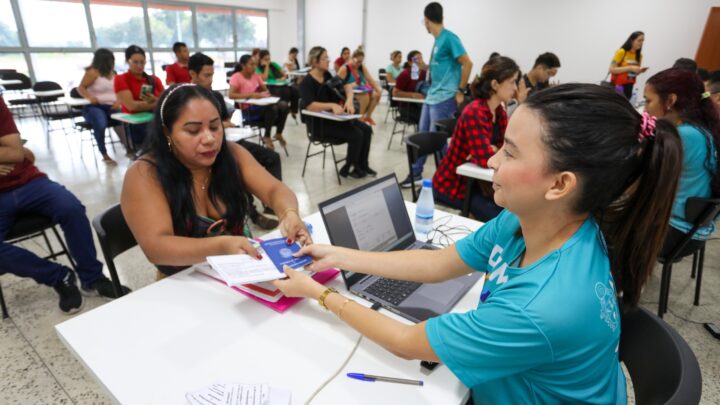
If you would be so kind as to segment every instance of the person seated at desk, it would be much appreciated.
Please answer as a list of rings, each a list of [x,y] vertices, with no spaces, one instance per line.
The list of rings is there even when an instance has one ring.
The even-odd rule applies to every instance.
[[[275,150],[271,136],[272,127],[276,126],[276,133],[275,137],[280,143],[282,147],[286,147],[287,143],[282,134],[290,108],[285,101],[281,100],[275,104],[264,106],[260,106],[240,103],[244,121],[262,121],[264,127],[263,142],[268,149]],[[232,99],[257,99],[267,97],[271,95],[259,74],[256,73],[256,63],[251,55],[242,55],[235,69],[235,73],[230,77],[228,97]]]
[[[350,55],[351,57],[350,49],[347,47],[343,47],[340,55],[334,62],[334,71],[337,73],[340,69],[343,66],[350,61]]]
[[[720,196],[720,175],[718,171],[717,152],[720,148],[720,118],[716,109],[706,92],[699,76],[694,72],[676,68],[672,68],[660,72],[649,78],[644,88],[645,110],[648,114],[675,124],[682,140],[683,165],[670,219],[670,226],[663,252],[667,255],[693,226],[685,217],[686,200],[691,197],[707,198]],[[681,258],[697,248],[698,241],[707,239],[715,232],[715,224],[711,222],[709,226],[698,229],[692,237],[692,240],[681,253]]]
[[[227,108],[224,97],[220,92],[212,90],[212,85],[214,73],[214,60],[202,53],[196,53],[189,58],[188,67],[193,84],[198,85],[212,92],[220,108],[220,117],[224,128],[231,128],[236,126],[230,121],[230,115]],[[236,143],[242,146],[250,152],[254,159],[258,161],[262,166],[278,180],[282,181],[281,159],[278,153],[255,143],[244,140],[239,140]],[[248,203],[248,216],[252,222],[261,228],[267,230],[276,228],[279,223],[274,219],[265,216],[258,211],[255,206],[252,194],[247,191]]]
[[[55,223],[59,224],[65,236],[70,255],[76,263],[77,272],[84,295],[93,294],[109,298],[115,298],[112,282],[103,275],[103,264],[97,260],[97,254],[85,208],[75,195],[59,184],[51,180],[35,166],[35,156],[30,150],[22,146],[21,139],[11,113],[7,107],[2,96],[0,96],[0,241],[0,274],[10,273],[20,277],[30,277],[38,283],[53,287],[59,296],[59,308],[63,313],[70,314],[78,312],[83,307],[83,298],[77,286],[77,279],[75,273],[67,267],[56,262],[41,258],[17,245],[5,242],[5,237],[13,226],[19,214],[36,214],[48,217]],[[130,289],[122,286],[123,293],[129,293]]]
[[[522,104],[532,92],[539,91],[549,87],[549,79],[557,74],[558,69],[561,67],[559,59],[555,54],[547,52],[538,56],[532,69],[527,73],[522,76],[518,86],[518,95],[517,100]]]
[[[144,50],[136,45],[131,45],[125,51],[125,57],[130,69],[125,73],[115,76],[114,83],[114,89],[117,96],[117,99],[122,106],[122,111],[126,113],[132,113],[152,111],[156,104],[157,98],[162,92],[164,88],[160,79],[153,75],[148,75],[144,70],[146,59]],[[142,145],[147,133],[147,124],[131,124],[126,126],[130,133],[128,139],[132,140],[133,144],[138,148]]]
[[[189,84],[180,84],[169,88],[160,98],[146,152],[128,168],[124,181],[121,196],[121,207],[129,227],[149,261],[158,266],[158,279],[173,274],[193,264],[205,261],[208,255],[248,254],[260,258],[250,241],[251,235],[246,222],[248,210],[247,190],[279,213],[281,233],[289,242],[312,243],[310,235],[298,213],[297,198],[293,192],[264,169],[246,149],[234,143],[225,141],[219,106],[211,91],[201,86]]]
[[[390,55],[391,64],[388,65],[386,69],[386,79],[387,83],[395,83],[397,79],[403,68],[401,64],[402,62],[402,52],[398,50],[394,50]]]
[[[352,58],[343,66],[337,71],[337,75],[345,82],[352,85],[354,89],[363,89],[367,91],[354,95],[360,103],[360,112],[363,116],[361,120],[371,125],[377,125],[372,118],[373,112],[379,102],[382,90],[376,82],[366,67],[363,63],[365,55],[363,50],[359,48],[353,52]]]
[[[111,118],[112,114],[120,111],[120,105],[115,94],[113,81],[116,75],[114,70],[115,62],[113,53],[107,49],[101,48],[94,52],[92,64],[86,68],[80,83],[76,88],[79,94],[91,103],[82,107],[84,120],[91,126],[96,143],[105,163],[109,165],[117,165],[117,162],[108,155],[105,143],[105,134],[108,127],[112,126],[125,145],[127,145],[124,129],[120,123]]]
[[[172,49],[176,57],[176,62],[167,66],[165,70],[166,72],[166,83],[168,86],[176,83],[190,83],[191,80],[188,68],[188,62],[190,55],[187,45],[183,42],[174,42]]]
[[[271,61],[271,57],[268,50],[261,50],[259,54],[260,63],[257,68],[256,72],[260,75],[263,81],[280,81],[287,80],[288,76],[283,70],[279,64]],[[290,112],[295,120],[298,111],[299,103],[299,91],[296,86],[288,85],[282,86],[268,86],[270,93],[284,101],[290,105]]]
[[[457,167],[469,161],[483,167],[488,168],[488,161],[503,145],[503,139],[508,122],[504,104],[514,97],[517,90],[516,81],[519,76],[519,67],[512,59],[500,56],[489,60],[483,67],[480,76],[476,78],[471,87],[474,100],[466,106],[456,124],[448,152],[441,161],[433,179],[433,193],[437,201],[459,209],[463,207],[466,190],[466,179],[456,173]],[[496,217],[503,210],[494,201],[492,188],[486,182],[473,189],[470,201],[470,214],[479,221],[486,222]]]
[[[298,59],[299,49],[293,46],[288,53],[288,59],[285,61],[283,66],[286,72],[291,72],[295,71],[300,70],[301,66]]]
[[[312,280],[309,276],[285,267],[286,279],[272,282],[288,296],[312,298],[360,333],[399,357],[444,363],[472,393],[475,403],[505,404],[512,403],[626,403],[627,389],[617,350],[620,337],[620,299],[627,309],[637,306],[643,288],[653,270],[663,241],[682,162],[682,146],[674,125],[637,112],[623,97],[609,88],[588,84],[563,84],[535,94],[519,107],[508,126],[503,147],[487,163],[494,171],[495,200],[505,211],[470,235],[443,250],[414,250],[394,252],[366,252],[326,245],[304,246],[298,254],[310,254],[315,262],[308,267],[314,271],[335,267],[349,271],[418,282],[442,282],[477,271],[487,273],[477,309],[462,313],[447,313],[414,325],[396,321]]]
[[[362,178],[368,175],[376,177],[377,173],[369,167],[368,159],[372,137],[372,128],[366,124],[356,120],[339,122],[321,118],[311,117],[303,120],[310,120],[308,127],[310,131],[317,139],[331,140],[339,140],[348,144],[345,164],[340,170],[340,175],[344,177]],[[321,47],[313,47],[310,51],[307,59],[311,67],[308,75],[304,77],[300,85],[300,93],[303,104],[302,108],[314,112],[328,111],[335,114],[354,113],[353,98],[353,87],[346,83],[343,87],[345,94],[344,105],[340,105],[341,100],[337,98],[335,92],[329,85],[332,75],[328,72],[329,64],[329,58],[325,49]]]
[[[426,98],[422,91],[427,92],[426,76],[427,70],[427,65],[423,62],[422,55],[419,51],[414,50],[407,54],[407,60],[402,71],[397,77],[396,84],[392,90],[393,97],[421,99]],[[418,123],[419,121],[422,109],[422,104],[418,103],[414,103],[398,102],[401,117],[411,122]]]

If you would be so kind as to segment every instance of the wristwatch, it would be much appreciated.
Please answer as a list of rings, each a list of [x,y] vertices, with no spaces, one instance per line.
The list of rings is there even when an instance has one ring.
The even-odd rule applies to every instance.
[[[339,292],[335,289],[331,287],[330,287],[326,289],[325,289],[318,298],[318,302],[321,307],[326,310],[329,310],[325,303],[325,300],[329,294],[333,293],[337,293]]]

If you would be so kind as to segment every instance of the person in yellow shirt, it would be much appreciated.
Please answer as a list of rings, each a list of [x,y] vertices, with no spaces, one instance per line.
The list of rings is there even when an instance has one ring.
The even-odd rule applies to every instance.
[[[648,67],[642,67],[642,47],[645,39],[643,31],[637,31],[632,33],[621,47],[615,54],[609,68],[609,72],[611,75],[611,81],[617,90],[629,99],[631,98],[633,89],[637,76],[647,71]]]

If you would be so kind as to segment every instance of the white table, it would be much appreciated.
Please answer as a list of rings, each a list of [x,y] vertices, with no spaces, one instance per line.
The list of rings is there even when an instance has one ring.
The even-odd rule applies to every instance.
[[[185,392],[204,387],[218,381],[245,382],[267,382],[271,385],[292,390],[292,404],[302,404],[349,356],[359,334],[334,316],[322,310],[314,300],[304,300],[283,314],[278,314],[217,282],[190,270],[185,270],[55,326],[59,337],[116,402],[127,404],[183,404]],[[346,368],[320,392],[311,404],[463,404],[469,392],[446,367],[441,365],[429,374],[422,371],[418,361],[406,361],[396,357],[364,338]],[[362,372],[381,375],[424,380],[424,387],[352,380],[344,376],[348,372]],[[483,284],[479,281],[456,306],[454,311],[465,311],[476,307]],[[313,225],[313,237],[316,242],[327,243],[328,238],[318,212],[304,219]],[[453,215],[451,224],[477,229],[481,223]],[[339,276],[328,284],[348,294]],[[409,216],[414,217],[414,204],[407,203]],[[452,214],[436,211],[436,219]],[[354,296],[357,301],[369,307],[368,302]],[[397,319],[402,319],[386,311],[380,310]]]
[[[91,104],[90,101],[84,98],[66,97],[60,100],[60,101],[64,102],[71,107],[80,107]]]
[[[425,100],[423,99],[410,98],[402,97],[392,97],[392,100],[398,102],[412,103],[419,104],[423,104]]]
[[[33,94],[37,97],[56,97],[63,96],[65,95],[65,91],[61,89],[57,90],[39,91],[33,91]]]
[[[227,98],[230,100],[237,103],[254,105],[263,106],[272,105],[278,103],[280,99],[279,97],[274,97],[270,96],[272,97],[268,97],[253,99],[254,98],[242,99],[233,99]]]
[[[465,196],[461,216],[468,216],[470,208],[471,194],[473,186],[475,180],[483,181],[492,183],[493,179],[494,170],[481,167],[473,163],[467,162],[457,167],[456,173],[461,176],[467,177],[467,184],[465,192]]]
[[[309,70],[294,70],[296,71],[291,71],[287,73],[288,76],[292,78],[293,77],[302,77],[306,76],[309,72]]]
[[[225,128],[225,132],[226,140],[233,142],[237,142],[241,140],[249,139],[258,136],[251,128],[245,127],[235,127],[233,128]]]
[[[13,85],[23,84],[21,80],[12,79],[10,80],[6,80],[0,79],[0,86]]]
[[[306,109],[301,111],[301,114],[308,116],[321,118],[324,119],[341,122],[354,120],[363,117],[359,114],[334,114],[330,112],[325,111],[319,112],[314,112]]]

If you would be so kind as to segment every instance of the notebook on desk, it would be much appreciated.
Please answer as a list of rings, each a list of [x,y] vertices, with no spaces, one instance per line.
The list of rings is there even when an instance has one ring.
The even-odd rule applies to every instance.
[[[383,252],[402,250],[427,249],[438,249],[432,245],[417,240],[395,174],[393,173],[319,204],[320,212],[332,245],[362,250]],[[419,283],[389,279],[341,270],[342,276],[348,290],[352,293],[379,304],[385,308],[416,323],[449,311],[482,276],[479,272],[440,283]]]

